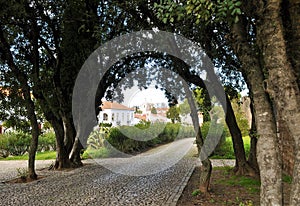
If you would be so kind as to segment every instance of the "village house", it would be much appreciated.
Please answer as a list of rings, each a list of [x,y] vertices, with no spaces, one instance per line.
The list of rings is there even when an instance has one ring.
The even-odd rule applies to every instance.
[[[113,125],[111,126],[116,126],[129,125],[129,126],[134,124],[134,109],[127,107],[121,104],[114,102],[110,102],[106,101],[102,103],[101,107],[102,111],[101,110],[98,116],[99,125],[101,123],[110,123]]]

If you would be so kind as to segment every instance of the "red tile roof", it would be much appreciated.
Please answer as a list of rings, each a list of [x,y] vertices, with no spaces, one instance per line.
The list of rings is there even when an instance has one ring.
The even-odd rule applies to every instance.
[[[130,108],[121,104],[115,102],[111,102],[105,101],[104,103],[103,101],[101,108],[104,109],[109,109],[124,110],[135,110],[132,108]]]

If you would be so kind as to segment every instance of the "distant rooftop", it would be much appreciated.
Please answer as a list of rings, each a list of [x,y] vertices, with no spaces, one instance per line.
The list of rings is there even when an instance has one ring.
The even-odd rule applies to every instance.
[[[102,109],[109,109],[124,110],[135,110],[132,108],[130,108],[121,104],[114,102],[112,102],[104,101],[101,106]]]

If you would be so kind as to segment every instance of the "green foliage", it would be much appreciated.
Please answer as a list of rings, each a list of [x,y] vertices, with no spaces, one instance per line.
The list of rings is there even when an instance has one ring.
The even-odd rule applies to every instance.
[[[164,0],[159,4],[155,3],[154,6],[157,12],[157,17],[163,21],[163,23],[172,23],[176,20],[179,21],[184,18],[189,18],[197,24],[201,22],[207,24],[213,21],[218,22],[222,22],[226,21],[230,24],[237,23],[239,20],[239,15],[242,15],[241,6],[242,2],[238,0],[211,1],[207,0],[192,0],[182,1],[181,3],[177,3],[171,0]]]
[[[39,152],[36,154],[36,158],[34,159],[39,160],[48,160],[55,159],[56,157],[56,151],[47,151],[43,152]],[[4,158],[0,158],[2,160],[27,160],[29,159],[28,154],[25,154],[21,156],[11,156]]]
[[[180,116],[180,112],[179,107],[175,106],[171,106],[167,112],[166,117],[167,115],[167,118],[171,119],[172,123],[181,122]]]
[[[209,95],[207,90],[205,90],[201,88],[198,88],[193,91],[193,92],[195,96],[197,104],[199,108],[199,109],[203,114],[203,122],[210,121],[210,115],[209,113],[212,107]]]
[[[213,159],[233,159],[235,158],[235,154],[234,153],[232,141],[231,137],[227,137],[223,143],[219,146],[217,148],[214,152],[211,157]],[[248,156],[250,152],[250,142],[251,140],[249,136],[245,136],[244,138],[243,136],[244,145],[246,156]]]
[[[28,150],[30,146],[31,137],[30,135],[20,131],[16,131],[18,132],[11,132],[0,135],[0,141],[1,145],[0,146],[0,150],[4,150],[5,151],[0,153],[9,153],[9,155],[13,155],[17,156],[25,154]]]
[[[197,189],[192,192],[192,196],[197,196],[201,193],[199,189]]]
[[[245,202],[241,202],[240,201],[239,206],[253,206],[254,205],[252,201],[250,200]]]
[[[104,158],[109,157],[111,153],[107,148],[103,147],[96,149],[89,148],[86,150],[85,151],[82,156],[83,159],[96,158]]]
[[[157,114],[157,111],[155,107],[152,107],[151,110],[151,114]]]
[[[241,131],[243,137],[249,135],[249,130],[250,128],[248,120],[245,115],[241,108],[241,104],[238,101],[238,99],[235,99],[231,101],[232,107],[234,111],[237,123]]]
[[[37,151],[40,152],[45,151],[56,150],[56,140],[55,133],[53,132],[49,132],[45,133],[39,136],[39,140],[38,147]]]
[[[6,136],[2,134],[0,134],[0,157],[4,158],[8,157],[10,153],[9,152],[9,147],[8,140],[7,136]]]
[[[283,175],[282,179],[283,181],[284,182],[285,182],[289,184],[291,184],[293,179],[291,176],[284,174]]]
[[[151,124],[146,122],[146,125],[140,124],[137,126],[122,126],[118,128],[112,128],[107,139],[110,144],[117,149],[123,152],[131,152],[140,151],[150,147],[152,147],[158,144],[165,143],[173,141],[177,138],[182,138],[195,136],[194,131],[192,127],[181,126],[180,124],[173,124],[169,123],[165,124],[161,123],[155,123]],[[135,128],[138,127],[139,129]]]
[[[36,155],[36,160],[48,160],[55,159],[56,157],[56,151],[46,151],[42,152],[38,152]]]
[[[140,120],[138,124],[134,125],[136,127],[140,129],[148,129],[150,127],[151,123],[150,121],[142,120]]]
[[[185,116],[191,113],[190,106],[187,99],[184,99],[184,102],[180,104],[179,105],[179,111],[182,116]]]
[[[232,175],[234,176],[230,176],[229,178],[217,180],[218,183],[221,184],[231,186],[241,186],[247,189],[249,192],[254,193],[259,193],[260,185],[261,184],[259,180],[250,177],[238,176]]]
[[[93,131],[90,135],[87,141],[88,147],[90,147],[92,149],[99,149],[103,147],[104,147],[104,140],[106,139],[107,135],[108,132],[105,132],[105,130],[96,130],[98,131]]]
[[[108,128],[112,126],[112,123],[103,123],[103,122],[99,124],[99,127],[102,128]]]
[[[224,156],[230,151],[232,150],[231,147],[230,143],[227,143],[225,140],[225,130],[221,124],[217,124],[211,127],[211,122],[204,122],[201,127],[201,132],[205,140],[207,137],[212,138],[220,138],[220,140],[216,147],[216,148],[213,153],[213,155]],[[220,130],[223,130],[222,134],[220,131]],[[220,134],[221,133],[221,137],[218,137]]]

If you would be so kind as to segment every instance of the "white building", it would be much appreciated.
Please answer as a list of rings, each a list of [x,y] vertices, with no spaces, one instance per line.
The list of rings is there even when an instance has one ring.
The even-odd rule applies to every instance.
[[[114,126],[129,125],[133,125],[134,121],[134,109],[130,108],[115,102],[110,102],[104,101],[106,102],[103,102],[101,107],[102,109],[99,114],[98,116],[99,124],[102,123],[111,123],[113,127]]]

